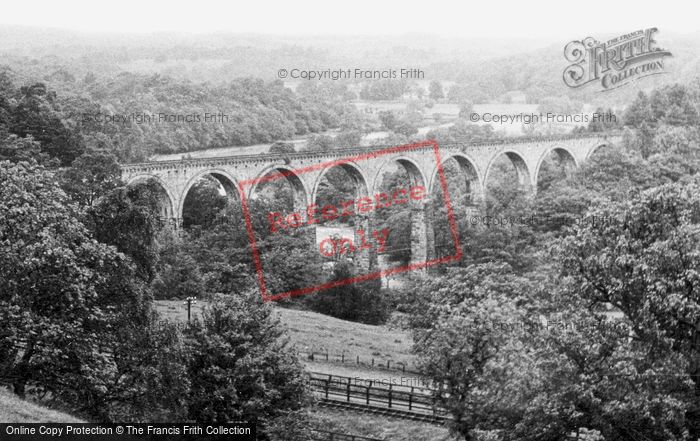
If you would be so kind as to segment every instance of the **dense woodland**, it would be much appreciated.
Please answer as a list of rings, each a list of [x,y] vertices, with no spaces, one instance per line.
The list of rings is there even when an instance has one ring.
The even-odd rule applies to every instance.
[[[138,41],[85,40],[83,36],[54,32],[42,36],[23,29],[0,35],[0,97],[0,119],[12,114],[13,122],[0,121],[13,134],[47,138],[43,144],[63,144],[62,165],[67,165],[85,148],[107,149],[122,162],[142,161],[158,153],[186,153],[193,150],[267,143],[334,129],[352,135],[385,128],[410,137],[419,120],[411,108],[396,127],[368,123],[349,102],[353,100],[396,100],[407,94],[415,98],[418,107],[440,100],[464,106],[485,103],[510,103],[512,91],[521,91],[527,102],[537,104],[546,111],[579,111],[584,102],[597,107],[621,109],[635,98],[635,88],[624,88],[604,95],[589,89],[569,89],[561,83],[560,73],[566,65],[562,48],[505,49],[494,46],[489,58],[478,52],[471,52],[468,45],[452,48],[449,56],[443,53],[445,42],[427,39],[421,47],[408,47],[400,40],[356,41],[355,51],[338,51],[344,41],[318,41],[311,47],[306,40],[285,42],[272,37],[246,36],[197,41],[171,36],[162,41],[157,35]],[[311,69],[369,65],[378,69],[405,66],[424,69],[426,81],[438,84],[439,92],[409,80],[338,81],[329,83],[300,82],[293,93],[274,75],[281,66]],[[696,81],[698,45],[694,39],[670,35],[666,41],[672,42],[677,55],[666,60],[668,73],[646,80],[647,91],[672,83],[690,84]],[[201,116],[207,113],[227,115],[227,121],[180,123],[142,123],[134,117],[141,115]],[[44,120],[50,127],[38,128],[32,119]],[[22,42],[28,40],[37,42],[28,50]],[[125,121],[107,120],[113,116],[130,118]]]
[[[51,71],[60,80],[24,83],[19,70],[0,72],[0,381],[17,394],[58,404],[96,421],[197,421],[205,424],[247,419],[261,424],[263,435],[275,440],[276,427],[301,420],[310,398],[301,369],[268,305],[260,302],[239,202],[222,195],[216,181],[202,180],[187,197],[184,232],[176,232],[160,224],[157,192],[152,182],[127,187],[120,180],[119,163],[144,159],[154,152],[185,152],[193,145],[210,147],[265,142],[341,127],[350,140],[363,127],[343,88],[313,87],[294,92],[273,81],[238,79],[215,85],[149,74],[119,74],[108,80]],[[462,260],[434,269],[424,280],[407,280],[404,288],[387,290],[375,281],[339,287],[280,304],[285,307],[309,309],[349,320],[400,325],[411,331],[424,374],[437,386],[434,399],[452,415],[451,430],[466,440],[559,440],[574,433],[586,440],[691,440],[700,437],[700,244],[697,231],[700,214],[700,89],[693,84],[664,86],[631,98],[621,116],[622,143],[599,152],[581,168],[568,174],[554,157],[545,164],[536,198],[517,187],[513,167],[504,159],[492,177],[484,205],[476,207],[454,163],[445,165],[462,244]],[[290,204],[291,187],[284,183],[261,191],[250,207],[271,291],[282,292],[357,273],[351,259],[327,265],[307,234],[269,235],[265,214]],[[235,116],[235,125],[103,124],[81,117],[85,114],[146,112],[201,113],[212,107]],[[152,305],[153,298],[182,299],[190,295],[212,300],[208,312],[186,329],[160,319]],[[388,252],[391,262],[406,262],[411,212],[397,206],[377,214],[377,226],[392,226]],[[493,132],[459,119],[455,125],[429,134],[441,141],[493,138]],[[321,197],[329,200],[353,193],[345,170],[330,172]],[[438,253],[451,242],[436,192],[434,230]],[[475,212],[495,218],[528,216],[535,223],[472,224],[466,214]],[[410,139],[409,120],[393,121],[387,115],[382,123],[396,141]],[[399,168],[385,174],[384,190],[407,185],[408,174]],[[312,136],[309,148],[337,148],[346,145],[341,140]]]
[[[41,142],[43,150],[55,149],[54,156],[67,166],[85,149],[101,149],[111,151],[121,162],[142,161],[156,153],[186,152],[190,150],[271,142],[352,124],[356,110],[331,93],[317,94],[312,91],[300,97],[277,81],[267,82],[255,79],[240,79],[216,86],[180,81],[158,75],[122,73],[106,81],[97,81],[93,74],[77,79],[64,69],[51,74],[61,79],[18,86],[12,71],[0,69],[0,123],[9,133],[24,138],[28,135]],[[223,121],[203,121],[206,113],[226,115]],[[161,120],[161,114],[167,118],[190,117],[191,122]],[[57,89],[46,86],[58,82]],[[153,116],[155,121],[147,120]]]

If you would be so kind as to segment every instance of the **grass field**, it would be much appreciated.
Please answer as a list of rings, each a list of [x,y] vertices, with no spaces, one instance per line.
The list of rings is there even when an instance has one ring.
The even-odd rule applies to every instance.
[[[412,343],[411,337],[403,331],[382,326],[367,325],[338,319],[328,316],[312,312],[278,308],[282,322],[288,328],[290,337],[298,350],[308,352],[323,352],[327,351],[332,354],[339,354],[345,351],[347,357],[352,358],[358,355],[364,360],[373,358],[378,362],[395,361],[413,362],[414,358],[410,351]]]
[[[62,412],[46,408],[36,404],[21,399],[5,389],[0,388],[0,423],[80,423],[85,421]]]
[[[390,359],[393,364],[400,361],[408,363],[411,367],[415,359],[410,350],[412,343],[410,336],[403,331],[382,326],[374,326],[351,322],[312,312],[280,308],[276,308],[282,323],[286,326],[292,343],[299,352],[327,352],[331,354],[340,354],[344,351],[348,359],[355,359],[358,355],[363,362],[374,358],[376,363],[386,364]],[[168,320],[186,321],[186,306],[182,301],[156,301],[158,311]],[[199,314],[205,302],[200,301],[192,308],[192,315]],[[339,369],[357,371],[352,364],[338,365]],[[367,369],[359,367],[360,371]]]

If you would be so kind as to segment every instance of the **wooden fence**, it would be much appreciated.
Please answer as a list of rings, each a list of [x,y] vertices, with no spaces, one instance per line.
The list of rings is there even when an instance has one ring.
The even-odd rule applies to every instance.
[[[376,407],[397,410],[442,418],[447,414],[444,410],[436,408],[433,404],[432,392],[430,388],[389,384],[349,377],[338,376],[314,372],[308,372],[310,383],[313,389],[325,400],[338,401],[355,404],[360,404],[370,407]]]
[[[402,361],[394,361],[390,360],[382,361],[373,357],[361,357],[356,354],[351,354],[344,351],[339,354],[330,354],[329,352],[305,351],[297,351],[298,356],[311,361],[358,365],[372,368],[418,374],[420,373],[413,363]]]

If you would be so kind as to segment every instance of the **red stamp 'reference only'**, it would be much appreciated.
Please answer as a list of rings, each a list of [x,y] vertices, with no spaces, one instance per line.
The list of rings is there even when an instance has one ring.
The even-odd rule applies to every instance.
[[[431,266],[461,259],[462,253],[454,214],[437,142],[431,140],[387,148],[299,168],[291,171],[284,170],[268,174],[264,176],[239,182],[239,193],[258,283],[263,301],[272,301],[311,293],[335,287],[384,277],[414,270],[421,270]],[[264,271],[246,196],[246,189],[262,183],[285,179],[292,174],[297,176],[314,171],[328,169],[345,164],[358,164],[363,161],[370,161],[389,155],[394,155],[413,151],[422,150],[432,150],[443,198],[449,230],[454,246],[454,253],[450,255],[434,258],[386,269],[369,270],[364,274],[358,274],[347,279],[337,280],[280,293],[270,293],[267,288]],[[309,205],[300,209],[296,207],[290,214],[273,211],[267,213],[265,221],[270,234],[312,227],[324,221],[342,220],[357,215],[366,216],[375,211],[397,205],[419,203],[430,198],[429,189],[422,185],[413,185],[406,187],[399,187],[389,192],[378,192],[340,203],[319,206],[312,200]],[[389,228],[384,228],[368,231],[361,228],[356,230],[356,239],[326,237],[317,244],[317,251],[326,258],[345,254],[350,255],[357,251],[370,249],[378,253],[386,251]]]

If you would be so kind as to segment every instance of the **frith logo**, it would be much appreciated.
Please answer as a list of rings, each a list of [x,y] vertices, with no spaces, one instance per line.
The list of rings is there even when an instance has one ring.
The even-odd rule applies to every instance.
[[[644,30],[640,30],[614,38],[605,42],[600,42],[591,37],[580,40],[573,41],[567,44],[564,50],[565,59],[572,63],[564,70],[563,79],[566,85],[573,88],[577,88],[594,81],[600,81],[603,91],[612,90],[647,76],[664,73],[664,57],[672,56],[671,52],[656,46],[656,42],[652,36],[658,31],[657,27]]]

